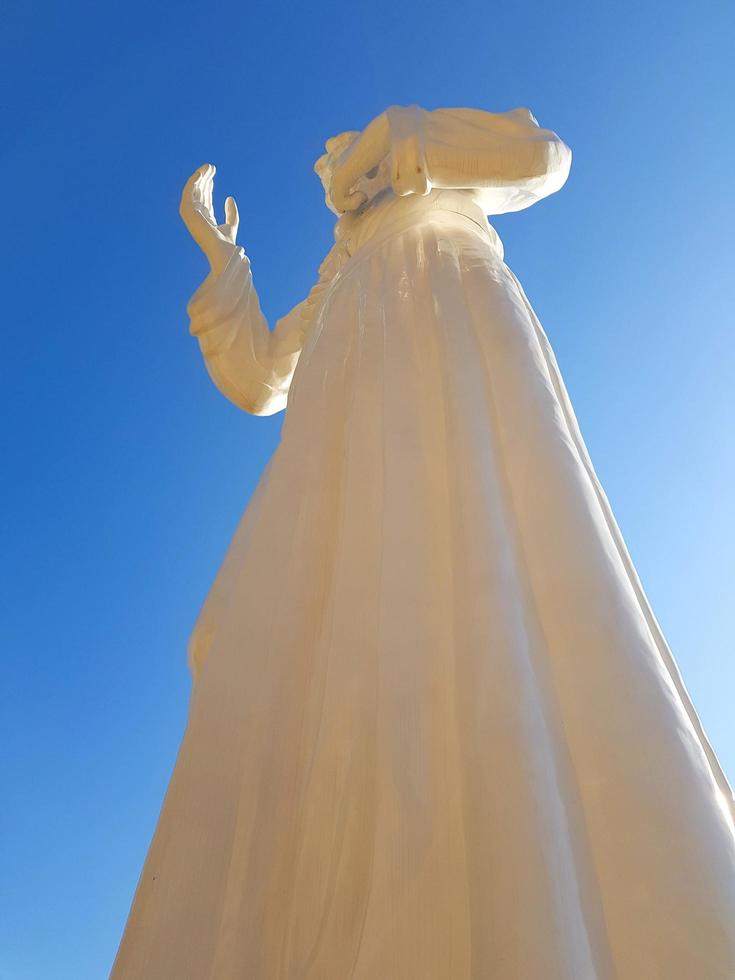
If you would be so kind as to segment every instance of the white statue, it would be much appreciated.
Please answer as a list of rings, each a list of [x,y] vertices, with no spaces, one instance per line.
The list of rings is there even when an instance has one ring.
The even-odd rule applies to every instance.
[[[194,678],[189,723],[113,971],[114,980],[723,980],[735,977],[735,843],[733,798],[644,594],[590,461],[551,348],[485,216],[525,208],[564,185],[571,151],[524,108],[498,114],[466,109],[392,107],[363,130],[331,139],[316,166],[337,219],[336,240],[309,295],[270,332],[260,310],[247,257],[236,243],[238,208],[228,198],[225,224],[218,225],[212,211],[213,166],[199,168],[184,189],[180,214],[212,266],[190,303],[191,326],[214,382],[234,404],[258,415],[288,409],[281,442],[239,528],[194,631],[190,655]]]

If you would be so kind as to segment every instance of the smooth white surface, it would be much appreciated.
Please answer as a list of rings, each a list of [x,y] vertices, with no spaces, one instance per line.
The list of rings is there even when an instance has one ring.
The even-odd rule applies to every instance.
[[[260,311],[247,259],[235,243],[237,216],[233,201],[220,227],[211,214],[212,167],[199,170],[185,190],[181,212],[214,269],[188,307],[210,374],[226,396],[248,411],[267,414],[289,405],[281,441],[242,522],[192,636],[191,661],[195,675],[190,720],[113,973],[113,978],[373,980],[719,980],[735,977],[735,844],[732,797],[641,588],[584,447],[552,351],[484,216],[525,207],[564,184],[571,159],[566,146],[524,109],[506,113],[392,107],[361,133],[339,136],[317,166],[331,207],[340,213],[335,243],[307,300],[269,331]]]

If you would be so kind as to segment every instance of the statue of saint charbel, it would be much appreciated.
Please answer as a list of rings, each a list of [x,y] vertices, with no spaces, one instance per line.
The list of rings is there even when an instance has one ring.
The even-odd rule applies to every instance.
[[[210,376],[226,397],[248,412],[265,415],[287,408],[281,441],[243,518],[194,630],[189,654],[194,680],[188,725],[112,974],[114,980],[733,980],[735,976],[735,843],[733,798],[641,586],[585,447],[554,354],[486,216],[524,209],[564,185],[572,159],[568,147],[525,108],[503,112],[394,106],[359,131],[330,138],[316,168],[336,216],[335,241],[307,298],[270,330],[260,310],[248,258],[236,242],[238,213],[230,197],[219,225],[212,210],[214,166],[201,166],[184,188],[180,214],[212,267],[187,308]]]

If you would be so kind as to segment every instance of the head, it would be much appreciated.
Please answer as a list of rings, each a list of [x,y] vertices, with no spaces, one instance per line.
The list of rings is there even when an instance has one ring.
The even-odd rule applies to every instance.
[[[335,213],[339,213],[332,204],[329,193],[331,180],[338,160],[347,152],[360,133],[359,131],[346,131],[327,140],[325,144],[325,153],[315,162],[314,169],[323,184],[327,207]]]

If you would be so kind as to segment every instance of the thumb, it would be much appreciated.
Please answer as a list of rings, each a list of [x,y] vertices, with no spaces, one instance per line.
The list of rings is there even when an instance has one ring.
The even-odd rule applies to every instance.
[[[235,235],[236,235],[239,224],[239,214],[235,199],[229,195],[225,201],[225,216],[226,224],[232,228]]]

